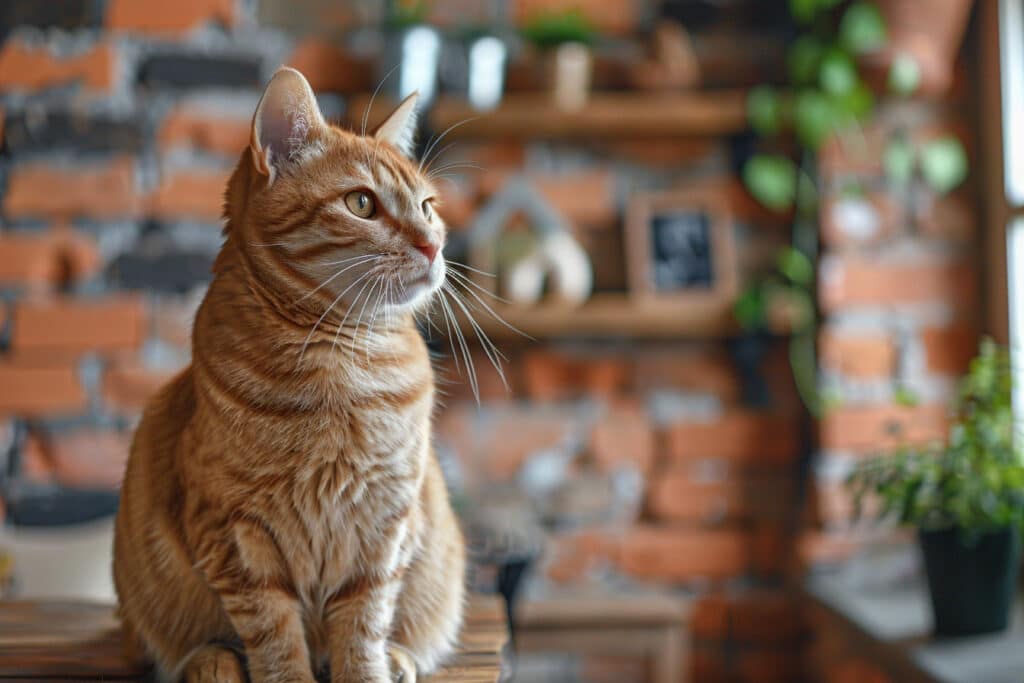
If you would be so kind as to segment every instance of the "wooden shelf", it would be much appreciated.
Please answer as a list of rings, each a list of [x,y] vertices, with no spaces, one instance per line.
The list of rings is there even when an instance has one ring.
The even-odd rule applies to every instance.
[[[671,93],[623,92],[602,92],[593,94],[585,107],[579,111],[569,112],[555,108],[545,93],[509,93],[496,110],[488,112],[477,112],[462,99],[441,96],[431,107],[429,117],[431,127],[438,132],[465,121],[447,133],[446,139],[497,138],[557,138],[561,139],[624,138],[662,138],[729,135],[746,129],[745,101],[746,90],[732,90]],[[350,100],[349,121],[360,119],[369,101],[369,95],[357,95]],[[391,110],[394,103],[378,98],[369,117],[371,128]]]
[[[570,337],[695,338],[720,338],[735,335],[738,329],[734,320],[730,303],[711,300],[686,303],[671,301],[638,302],[623,294],[597,294],[579,307],[549,303],[530,307],[506,305],[492,305],[493,310],[511,326],[536,339]],[[474,317],[486,333],[493,338],[515,339],[523,337],[485,312],[475,311]],[[460,319],[460,328],[471,339],[475,339],[475,332],[469,322],[464,317]]]

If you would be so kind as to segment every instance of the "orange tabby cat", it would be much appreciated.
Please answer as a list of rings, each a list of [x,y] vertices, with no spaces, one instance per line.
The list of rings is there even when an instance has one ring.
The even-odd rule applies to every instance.
[[[460,626],[463,600],[464,546],[430,442],[434,387],[427,351],[412,322],[412,312],[432,298],[445,279],[444,226],[432,209],[436,190],[409,158],[416,96],[405,99],[372,136],[357,135],[326,124],[303,75],[285,68],[274,75],[255,112],[250,141],[225,191],[226,241],[216,261],[214,279],[195,320],[192,364],[152,399],[135,435],[116,524],[114,575],[125,629],[166,677],[191,681],[244,681],[246,667],[252,681],[311,681],[329,668],[332,681],[414,681],[418,673],[430,672],[452,649]]]

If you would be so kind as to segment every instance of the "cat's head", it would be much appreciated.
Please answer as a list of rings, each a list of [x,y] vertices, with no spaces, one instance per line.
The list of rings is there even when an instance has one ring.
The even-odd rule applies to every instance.
[[[325,122],[309,84],[299,71],[283,67],[272,77],[255,111],[249,146],[228,187],[225,210],[230,235],[261,282],[285,302],[294,298],[307,311],[330,311],[339,320],[347,314],[350,321],[376,314],[413,310],[429,300],[444,281],[445,226],[434,209],[439,197],[433,183],[410,156],[416,124],[416,94],[405,99],[375,130],[364,135]]]

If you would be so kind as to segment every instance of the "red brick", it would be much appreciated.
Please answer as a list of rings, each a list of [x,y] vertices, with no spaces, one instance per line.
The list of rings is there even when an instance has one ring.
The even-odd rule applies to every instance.
[[[100,91],[110,90],[113,84],[114,72],[114,53],[111,45],[102,43],[83,53],[70,57],[57,57],[46,47],[30,46],[21,40],[13,39],[6,42],[0,52],[0,91],[36,91],[44,88],[78,82],[82,82],[89,89]]]
[[[798,437],[796,420],[791,416],[756,412],[739,408],[734,408],[709,421],[681,421],[667,426],[665,432],[665,443],[667,456],[675,462],[718,458],[744,464],[777,466],[792,463],[798,454]]]
[[[922,234],[932,237],[962,243],[970,242],[976,238],[977,230],[977,211],[970,197],[961,192],[942,195],[933,195],[918,205],[916,216],[917,224]]]
[[[828,245],[836,247],[865,244],[875,244],[893,236],[902,228],[905,217],[901,206],[885,191],[870,191],[862,197],[832,196],[822,203],[821,211],[822,233],[823,241]]]
[[[590,453],[599,468],[603,471],[608,472],[623,464],[634,466],[646,474],[654,460],[655,448],[653,429],[649,418],[643,407],[633,402],[622,401],[612,405],[606,415],[599,419],[591,432]]]
[[[567,410],[548,407],[529,407],[518,404],[492,405],[491,409],[481,414],[475,405],[450,406],[438,417],[437,432],[451,443],[459,457],[474,474],[488,480],[507,480],[513,478],[527,459],[539,452],[565,449],[575,425],[575,415]]]
[[[344,93],[353,93],[364,92],[374,87],[374,74],[373,63],[366,59],[357,57],[346,51],[336,44],[320,38],[306,38],[300,42],[285,63],[303,73],[314,90],[318,92],[326,91]]]
[[[925,349],[928,371],[940,374],[960,376],[966,372],[972,359],[978,351],[979,337],[977,330],[974,326],[964,323],[957,323],[947,327],[931,327],[922,329],[920,335]]]
[[[680,522],[715,523],[756,519],[781,522],[793,516],[793,486],[786,477],[732,476],[716,481],[701,481],[693,478],[686,470],[670,469],[651,478],[647,503],[650,513],[659,520]]]
[[[620,540],[608,532],[600,529],[569,532],[557,532],[551,535],[546,544],[543,563],[546,575],[552,580],[561,583],[579,582],[586,578],[587,573],[602,562],[614,561],[618,556]]]
[[[621,394],[626,390],[630,377],[629,367],[624,358],[607,355],[575,354],[548,349],[529,351],[522,359],[522,370],[525,390],[528,396],[537,401],[548,401],[585,396],[610,398]]]
[[[0,413],[4,414],[31,417],[53,414],[78,413],[87,407],[87,399],[78,377],[77,366],[70,362],[56,362],[33,364],[3,359],[0,363]]]
[[[60,274],[59,252],[56,242],[50,234],[23,234],[7,232],[0,235],[0,286],[22,286],[34,288],[57,284]]]
[[[4,207],[8,215],[69,218],[75,216],[102,218],[115,218],[135,215],[139,207],[135,185],[133,163],[130,158],[118,158],[106,164],[72,169],[41,162],[17,166],[10,172],[8,189],[4,197]]]
[[[826,327],[819,338],[820,360],[822,367],[850,378],[863,379],[874,379],[891,377],[896,370],[897,358],[897,349],[892,339],[882,334],[857,334]]]
[[[250,133],[250,119],[206,112],[197,106],[182,105],[171,111],[165,119],[158,135],[159,144],[163,149],[185,146],[225,155],[237,157],[248,144]]]
[[[224,192],[230,174],[229,170],[218,171],[193,169],[189,171],[180,171],[164,177],[159,187],[148,199],[148,209],[150,214],[156,217],[170,220],[188,218],[218,222],[222,216]]]
[[[17,352],[23,351],[70,352],[75,353],[120,351],[138,348],[144,337],[144,319],[141,300],[130,295],[93,300],[62,299],[43,301],[23,301],[16,305],[13,323],[12,349]]]
[[[48,449],[57,480],[62,484],[86,488],[116,488],[120,486],[128,456],[132,437],[130,432],[88,430],[56,435],[44,441],[44,448]]]
[[[107,369],[103,378],[103,396],[107,405],[117,410],[130,413],[140,413],[150,398],[177,373],[169,371],[156,371],[137,366],[125,364],[117,364]]]
[[[889,307],[893,305],[944,302],[960,308],[976,307],[979,302],[975,268],[967,260],[947,261],[923,258],[909,263],[889,263],[871,259],[866,256],[848,254],[841,257],[833,253],[824,259],[820,272],[820,298],[823,309],[830,312],[852,307],[865,306]]]
[[[91,236],[67,227],[60,227],[54,230],[54,236],[58,241],[62,260],[63,274],[67,281],[74,282],[87,279],[98,273],[102,265],[98,247],[94,240]]]
[[[659,349],[644,349],[634,357],[637,389],[643,392],[661,389],[675,389],[699,393],[710,393],[727,402],[735,401],[741,394],[741,382],[731,359],[725,352],[702,349]]]
[[[215,22],[227,27],[233,26],[237,21],[236,0],[180,0],[156,3],[146,0],[111,0],[107,10],[107,26],[110,30],[154,34],[180,34],[207,22]]]
[[[156,338],[168,344],[181,348],[190,348],[193,324],[199,302],[196,297],[183,299],[162,299],[151,304],[149,310],[149,319],[146,324],[152,331]]]
[[[860,176],[881,177],[885,171],[882,165],[885,148],[890,131],[876,120],[859,129],[858,135],[840,134],[829,136],[822,145],[818,155],[819,172],[826,178],[849,176]]]
[[[698,578],[721,579],[757,572],[774,571],[778,564],[778,541],[775,533],[738,530],[695,530],[648,526],[637,526],[623,535],[618,561],[621,570],[635,578],[684,582]]]
[[[950,412],[946,406],[931,404],[915,406],[903,406],[887,405],[845,406],[831,410],[819,420],[820,445],[824,448],[874,454],[890,451],[904,445],[921,445],[942,440],[946,437],[950,421]]]
[[[485,353],[477,345],[470,345],[470,356],[474,366],[480,402],[505,401],[516,391],[519,365],[515,356],[509,355],[509,362],[502,360],[501,365],[505,378],[505,383]],[[449,348],[441,346],[448,351],[442,359],[435,361],[435,378],[439,391],[446,400],[458,400],[475,401],[469,376],[461,351],[458,352],[458,365]],[[435,317],[435,324],[445,329],[443,322]],[[432,330],[431,335],[440,335],[436,330]]]

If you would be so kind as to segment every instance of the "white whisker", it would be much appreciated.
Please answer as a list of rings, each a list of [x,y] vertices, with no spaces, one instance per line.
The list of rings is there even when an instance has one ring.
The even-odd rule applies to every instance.
[[[450,288],[446,283],[445,288],[463,312],[477,336],[482,348],[501,379],[507,392],[509,388],[500,359],[508,360],[497,348],[475,320],[467,308],[460,299],[457,292]]]
[[[372,255],[345,267],[336,272],[313,289],[306,293],[301,297],[290,304],[290,306],[294,306],[311,296],[345,272],[353,268],[380,257],[376,255]]]
[[[324,319],[341,299],[353,286],[372,272],[372,270],[368,270],[352,283],[335,298],[331,305],[327,307],[323,313],[314,325],[310,332],[305,339],[300,353],[299,360],[301,361],[303,357],[310,340],[317,329]]]

